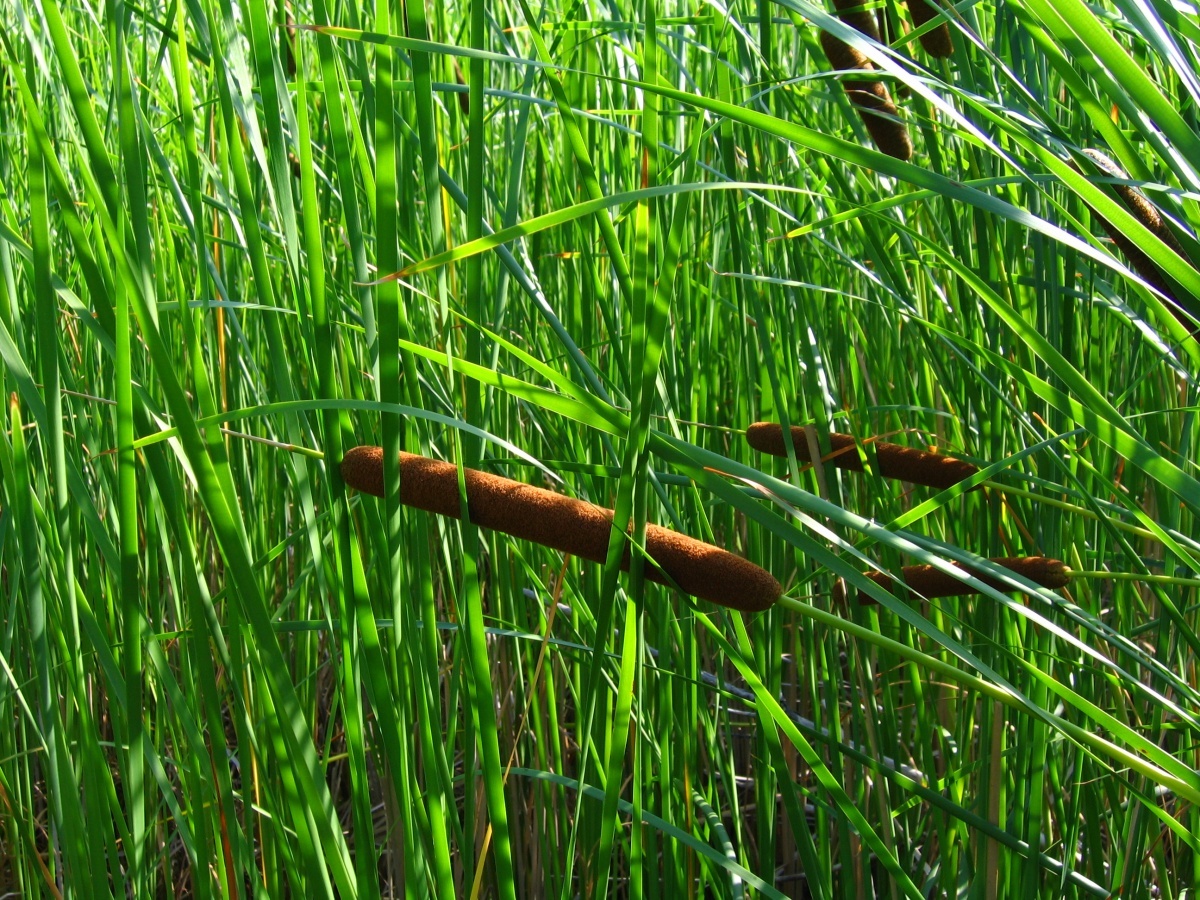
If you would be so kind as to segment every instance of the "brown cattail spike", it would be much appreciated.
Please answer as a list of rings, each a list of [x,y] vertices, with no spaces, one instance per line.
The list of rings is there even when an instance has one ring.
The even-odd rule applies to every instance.
[[[605,562],[614,511],[495,475],[466,468],[464,472],[470,519],[473,523],[597,562]],[[689,594],[717,604],[748,612],[762,611],[772,606],[782,593],[782,586],[769,572],[730,552],[658,526],[647,525],[646,550],[657,565],[646,564],[645,578],[660,583],[668,583],[668,577]],[[460,518],[460,506],[457,467],[452,464],[401,452],[400,502],[429,512]],[[350,450],[340,464],[343,481],[358,490],[378,496],[384,496],[383,453],[380,447],[362,446]],[[628,571],[630,556],[628,547],[621,567]]]
[[[974,475],[978,470],[977,466],[953,457],[919,450],[881,441],[873,441],[880,475],[942,489],[952,486]],[[746,432],[748,441],[755,450],[777,456],[787,456],[782,427],[776,423],[760,422],[751,425]],[[832,453],[829,459],[822,461],[839,468],[854,471],[863,471],[863,465],[856,448],[853,436],[839,433],[830,433]],[[797,460],[811,461],[808,443],[804,427],[791,427],[791,436]]]
[[[913,147],[907,125],[895,119],[899,113],[885,85],[877,79],[845,79],[842,83],[849,98],[858,108],[863,122],[879,150],[905,162],[913,156]],[[839,71],[857,70],[865,72],[874,71],[874,66],[863,54],[833,35],[823,31],[820,34],[820,43],[831,65]],[[878,33],[873,16],[868,13],[839,13],[840,19],[878,42]]]
[[[882,43],[877,21],[873,13],[863,8],[867,0],[832,0],[835,11],[840,20],[876,42]]]
[[[953,48],[949,28],[945,21],[919,37],[925,52],[932,56],[938,58],[950,57],[953,53]],[[937,7],[925,0],[907,0],[908,9],[915,25],[919,28],[935,18],[940,12]]]
[[[1140,222],[1179,255],[1184,256],[1183,249],[1164,221],[1160,213],[1142,191],[1130,185],[1114,184],[1113,189]],[[1128,175],[1109,157],[1095,149],[1084,149],[1084,153],[1103,174],[1111,178],[1128,179]]]
[[[902,581],[912,591],[926,598],[931,598],[978,594],[979,590],[940,570],[928,565],[905,566],[902,570]],[[991,558],[991,563],[1009,570],[1045,588],[1056,589],[1064,587],[1069,581],[1069,573],[1064,563],[1060,560],[1043,557]],[[1003,591],[1010,591],[1011,587],[990,576],[967,567],[961,566],[969,573],[990,587]],[[891,577],[879,571],[868,571],[864,575],[886,590],[895,591],[897,586]],[[864,592],[859,592],[859,604],[872,604],[877,601]]]
[[[469,116],[470,112],[470,104],[469,93],[465,91],[456,92],[461,112],[465,116]],[[456,84],[460,86],[466,87],[467,83],[460,65],[456,59],[452,61]]]
[[[1170,299],[1178,303],[1174,291],[1155,262],[1137,246],[1134,242],[1088,204],[1088,209],[1129,261],[1132,268],[1146,281]],[[1137,220],[1183,259],[1190,262],[1185,252],[1157,209],[1143,192],[1129,185],[1112,185],[1113,189]],[[1128,175],[1109,157],[1093,148],[1083,151],[1100,172],[1107,177],[1127,179]],[[1195,332],[1197,326],[1174,306],[1170,305],[1173,314],[1189,330]],[[1079,167],[1072,162],[1072,167],[1079,171]]]
[[[286,15],[286,28],[283,38],[283,42],[285,61],[285,70],[289,79],[294,80],[297,73],[297,66],[295,54],[295,43],[296,25],[289,11]]]

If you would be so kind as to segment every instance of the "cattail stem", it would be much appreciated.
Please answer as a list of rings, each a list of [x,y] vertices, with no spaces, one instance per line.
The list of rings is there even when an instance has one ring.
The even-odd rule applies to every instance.
[[[815,605],[802,603],[790,597],[782,597],[779,605],[826,629],[831,633],[841,633],[850,638],[882,649],[898,658],[914,662],[930,672],[943,677],[949,682],[964,685],[969,689],[1014,707],[1019,707],[1020,701],[1011,690],[965,670],[955,661],[948,661],[927,653],[919,648],[880,634],[875,629],[855,623],[838,614]]]
[[[859,113],[872,139],[881,152],[903,161],[909,160],[913,154],[913,147],[907,125],[896,119],[898,111],[885,84],[877,78],[862,79],[845,79],[842,83],[849,98],[859,109]],[[840,39],[823,30],[819,37],[822,48],[831,65],[838,70],[874,71],[874,66],[867,57]],[[857,0],[833,0],[842,21],[876,42],[880,40],[874,16],[866,11],[842,12],[858,5]]]
[[[1083,571],[1077,570],[1068,570],[1067,575],[1072,579],[1111,580],[1194,587],[1200,587],[1200,579],[1174,576],[1118,572],[1113,572],[1101,570]]]
[[[1114,517],[1102,517],[1092,510],[1048,496],[1020,488],[988,480],[981,485],[1000,493],[1025,499],[1038,504],[1050,506],[1093,521],[1103,521],[1108,525],[1143,539],[1158,541],[1159,539],[1152,531]]]
[[[469,515],[472,523],[596,562],[605,562],[614,511],[489,473],[464,469]],[[645,577],[654,582],[676,585],[690,595],[748,613],[767,609],[779,598],[783,588],[772,575],[756,565],[725,550],[658,526],[648,525],[645,550],[653,562],[646,562]],[[401,452],[400,501],[406,505],[453,518],[461,517],[457,467],[453,464]],[[358,446],[347,453],[340,467],[344,482],[358,490],[381,497],[384,493],[382,448]],[[631,556],[627,547],[621,569],[628,570]]]
[[[943,489],[959,483],[978,472],[977,466],[954,457],[919,450],[881,441],[872,441],[881,476]],[[776,456],[787,457],[787,452],[782,427],[777,423],[759,422],[751,425],[747,430],[747,440],[754,449]],[[854,436],[838,433],[830,433],[831,456],[820,461],[846,470],[863,471],[863,464],[857,452]],[[794,425],[790,430],[797,460],[811,461],[805,429]]]
[[[901,579],[908,589],[926,598],[931,598],[978,594],[980,590],[941,570],[929,565],[904,566],[901,572]],[[992,564],[1005,568],[1043,587],[1053,589],[1064,587],[1069,582],[1070,572],[1061,560],[1042,557],[990,558]],[[965,571],[990,587],[1006,592],[1013,589],[990,575],[962,565]],[[865,576],[886,590],[895,591],[897,585],[889,575],[878,571],[867,571]],[[858,596],[859,604],[874,604],[876,600],[861,590]],[[835,590],[835,600],[844,598],[844,588],[839,580]]]
[[[931,56],[938,58],[950,57],[953,53],[953,46],[948,25],[944,21],[932,29],[921,35],[919,39],[925,51]],[[925,0],[906,0],[909,11],[915,25],[919,28],[939,15],[940,10]]]

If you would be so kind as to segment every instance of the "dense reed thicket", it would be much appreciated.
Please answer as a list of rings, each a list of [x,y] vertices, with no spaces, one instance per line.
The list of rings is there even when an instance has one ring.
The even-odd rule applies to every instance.
[[[1023,0],[975,5],[625,2],[229,0],[0,0],[0,563],[0,897],[905,897],[1184,898],[1200,880],[1200,481],[1197,474],[1200,262],[1200,31],[1188,0]],[[402,450],[427,460],[468,499],[473,471],[589,503],[631,528],[587,538],[597,564],[520,537],[412,508]],[[745,615],[659,584],[641,552],[660,529],[725,549],[778,580],[784,595],[765,612]],[[967,475],[928,485],[892,478],[886,445],[955,462]],[[377,499],[345,485],[340,463],[358,445],[378,446]],[[1070,581],[1038,590],[1004,566],[1016,556],[1059,560]],[[793,441],[781,457],[759,454],[743,432],[759,420]],[[910,565],[956,592],[891,589]],[[553,517],[520,534],[557,538]]]

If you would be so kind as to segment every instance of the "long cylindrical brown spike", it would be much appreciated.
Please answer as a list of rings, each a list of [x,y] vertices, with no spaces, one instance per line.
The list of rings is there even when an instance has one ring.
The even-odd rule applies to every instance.
[[[885,84],[877,79],[846,79],[842,82],[848,97],[859,109],[860,116],[878,149],[895,158],[906,161],[913,156],[913,147],[907,125],[895,120],[898,111]],[[822,49],[835,70],[845,71],[852,70],[873,71],[874,67],[867,57],[830,33],[822,31],[819,36]],[[839,19],[878,42],[879,36],[874,17],[868,12],[839,12]],[[849,8],[857,4],[835,0],[835,7]]]
[[[978,594],[979,590],[940,570],[928,565],[903,566],[901,579],[910,590],[926,598],[931,598]],[[1069,581],[1069,573],[1063,561],[1044,557],[990,558],[991,563],[1010,570],[1045,588],[1054,589],[1064,587]],[[897,586],[892,578],[880,571],[867,571],[864,575],[886,590],[895,591]],[[962,565],[965,570],[988,586],[1007,592],[1013,589],[990,576]],[[861,590],[858,597],[860,604],[875,604],[876,600]],[[840,580],[834,593],[841,598],[843,590]]]
[[[953,53],[953,46],[947,22],[942,22],[919,38],[924,50],[931,56],[938,58],[950,57]],[[940,11],[933,5],[923,0],[907,0],[908,9],[915,25],[919,28],[936,17]]]
[[[840,20],[876,42],[882,43],[877,20],[872,12],[863,8],[865,0],[832,0],[832,4]]]
[[[1131,267],[1147,282],[1173,301],[1178,302],[1173,289],[1156,263],[1128,237],[1089,204],[1084,204],[1128,260]],[[1157,209],[1143,192],[1130,185],[1111,185],[1136,219],[1185,261],[1191,262],[1179,242]],[[1099,151],[1085,148],[1084,153],[1101,172],[1108,177],[1125,179],[1129,176],[1115,161]],[[1195,325],[1180,310],[1168,305],[1175,317],[1195,335],[1200,336]],[[1072,162],[1072,167],[1079,171],[1079,167]]]
[[[469,516],[474,524],[544,545],[595,562],[605,562],[614,511],[593,504],[488,473],[464,469]],[[646,550],[657,566],[646,563],[645,578],[660,583],[668,583],[668,576],[685,592],[714,603],[748,612],[762,611],[772,606],[782,593],[782,585],[768,572],[746,560],[720,548],[658,526],[647,525]],[[401,452],[401,503],[455,519],[460,517],[458,470],[453,464]],[[382,447],[362,446],[348,451],[340,466],[344,482],[358,490],[382,497],[384,492]],[[631,559],[628,547],[621,567],[627,571]]]
[[[470,106],[469,93],[459,92],[457,94],[461,112],[465,116],[470,116]],[[453,59],[452,62],[456,84],[460,86],[466,86],[467,83],[457,59]]]
[[[978,470],[977,466],[956,458],[875,440],[874,445],[880,475],[942,489],[952,486],[974,475]],[[776,423],[760,422],[751,425],[747,430],[747,440],[755,450],[777,456],[787,457],[782,426]],[[836,467],[853,471],[863,471],[863,464],[857,452],[853,436],[832,432],[829,437],[833,455],[825,462]],[[790,429],[797,460],[810,461],[809,447],[804,428],[795,426]]]
[[[1140,222],[1179,255],[1186,258],[1182,247],[1165,222],[1158,210],[1144,193],[1133,185],[1113,184],[1113,189]],[[1097,168],[1108,177],[1128,180],[1128,176],[1114,160],[1097,150],[1089,148],[1083,151]]]

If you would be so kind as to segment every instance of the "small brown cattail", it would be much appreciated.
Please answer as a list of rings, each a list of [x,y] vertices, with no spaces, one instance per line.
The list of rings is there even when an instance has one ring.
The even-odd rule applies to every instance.
[[[1130,185],[1114,184],[1113,189],[1140,222],[1179,255],[1184,256],[1183,248],[1165,223],[1160,213],[1142,191]],[[1128,175],[1109,157],[1095,149],[1084,149],[1084,153],[1102,173],[1111,178],[1128,179]]]
[[[295,53],[296,25],[289,11],[286,18],[286,27],[283,38],[285,62],[285,70],[289,79],[294,80],[297,74],[297,66]]]
[[[470,100],[468,91],[461,91],[456,93],[461,112],[465,116],[469,116],[470,112]],[[460,86],[466,87],[467,83],[460,65],[457,60],[452,60],[456,84]]]
[[[866,0],[832,0],[835,11],[840,20],[876,42],[882,43],[876,18],[871,12],[863,8]]]
[[[953,46],[947,22],[942,22],[931,30],[920,36],[921,44],[926,52],[931,56],[938,58],[950,57],[953,53]],[[915,25],[919,28],[936,17],[940,12],[936,6],[924,0],[907,0],[908,9]]]
[[[298,180],[302,178],[302,160],[293,152],[289,152],[288,155],[289,164],[293,178]]]
[[[605,562],[614,511],[596,505],[488,473],[464,469],[469,514],[472,523],[596,562]],[[782,593],[781,585],[769,572],[727,551],[658,526],[647,525],[645,550],[658,565],[646,564],[645,578],[665,585],[670,577],[686,593],[711,602],[750,613],[771,607]],[[401,452],[400,502],[430,512],[459,519],[460,509],[457,467],[453,464]],[[377,496],[384,495],[383,452],[380,447],[361,446],[348,451],[340,466],[344,482],[358,490]],[[628,546],[621,567],[628,571],[630,555]]]
[[[903,566],[901,579],[910,590],[926,598],[931,598],[978,594],[979,590],[940,570],[928,565]],[[1069,573],[1063,561],[1044,557],[990,558],[991,563],[1009,570],[1045,588],[1056,589],[1063,587],[1069,582]],[[965,566],[960,567],[990,587],[1008,592],[1012,588],[992,577]],[[864,575],[886,590],[895,590],[897,586],[891,577],[879,571],[867,571]],[[834,590],[835,601],[844,599],[844,587],[840,579]],[[860,604],[874,604],[876,600],[860,590],[858,597]]]
[[[859,109],[860,116],[878,149],[891,157],[906,161],[913,156],[913,147],[907,125],[895,119],[898,111],[885,85],[877,79],[845,79],[842,83],[849,98]],[[822,48],[831,65],[838,71],[860,70],[866,72],[874,70],[874,66],[863,54],[830,33],[822,31],[819,36]],[[838,15],[842,20],[873,39],[878,40],[878,33],[873,16],[868,13],[846,13]]]
[[[1128,237],[1087,203],[1089,210],[1128,260],[1133,269],[1147,282],[1173,301],[1178,302],[1172,288],[1155,262]],[[1156,208],[1143,192],[1130,185],[1112,185],[1113,189],[1137,220],[1183,259],[1190,262],[1182,247]],[[1111,158],[1094,149],[1087,149],[1083,151],[1102,174],[1109,177],[1127,179],[1128,175]],[[1181,323],[1190,330],[1195,331],[1196,325],[1171,304],[1172,312]],[[1080,172],[1078,165],[1072,162],[1071,166]]]
[[[977,466],[950,456],[919,450],[876,440],[874,444],[880,475],[942,489],[952,486],[974,475],[978,470]],[[748,441],[755,450],[777,456],[787,456],[782,427],[777,423],[759,422],[751,425],[747,430]],[[863,471],[863,464],[857,452],[853,436],[839,433],[830,433],[830,443],[833,453],[829,459],[823,461],[836,467],[853,471]],[[791,434],[797,460],[811,461],[805,430],[801,427],[791,427]]]

